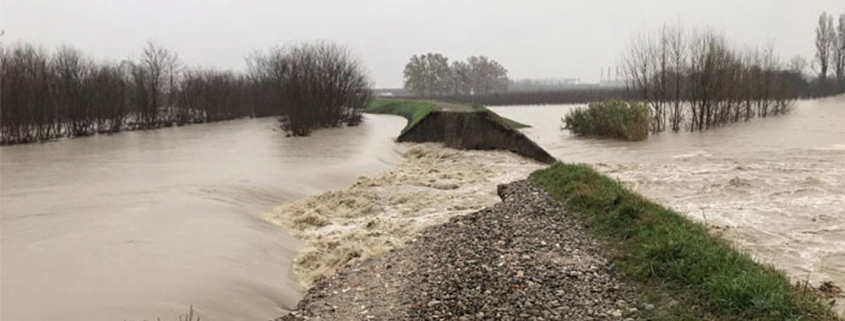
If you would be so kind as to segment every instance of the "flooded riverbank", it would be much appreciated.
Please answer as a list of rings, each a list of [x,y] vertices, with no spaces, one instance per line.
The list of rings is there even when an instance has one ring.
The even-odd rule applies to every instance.
[[[367,121],[358,127],[321,130],[309,137],[285,138],[274,118],[250,119],[64,140],[50,143],[1,147],[0,152],[0,233],[0,268],[2,272],[0,320],[133,320],[152,319],[173,320],[192,304],[204,320],[264,320],[279,316],[300,298],[300,286],[288,270],[301,243],[261,216],[282,203],[353,184],[359,175],[372,175],[391,167],[403,152],[393,141],[406,121],[396,116],[367,115]]]
[[[845,95],[824,99],[798,102],[795,113],[785,116],[758,120],[700,133],[665,133],[650,137],[647,141],[630,143],[611,140],[576,137],[560,129],[560,119],[572,106],[516,107],[491,108],[500,115],[534,126],[523,131],[561,161],[591,163],[600,171],[617,178],[636,191],[708,225],[762,262],[771,263],[784,270],[796,281],[807,281],[816,286],[825,281],[832,281],[840,286],[845,284],[845,127],[840,125],[845,119]]]

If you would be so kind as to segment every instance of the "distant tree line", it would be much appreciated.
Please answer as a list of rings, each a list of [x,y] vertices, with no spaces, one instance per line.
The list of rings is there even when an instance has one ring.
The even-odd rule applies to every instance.
[[[174,52],[151,43],[146,44],[139,59],[116,62],[95,61],[74,48],[63,46],[52,52],[30,44],[18,43],[0,48],[0,144],[23,143],[122,131],[217,121],[245,117],[284,115],[283,127],[293,135],[306,135],[315,128],[358,124],[361,120],[361,112],[371,96],[370,85],[360,64],[345,47],[327,43],[305,44],[273,49],[267,54],[256,53],[248,58],[249,69],[247,73],[185,67]]]
[[[632,96],[626,88],[608,88],[583,86],[565,89],[551,90],[529,91],[506,92],[481,95],[453,95],[438,97],[439,100],[463,103],[473,103],[491,106],[543,105],[554,104],[569,104],[586,103],[614,99],[623,100],[632,98]]]
[[[688,31],[679,25],[665,25],[654,34],[637,37],[631,44],[625,58],[624,66],[628,88],[637,98],[649,102],[653,112],[652,131],[678,130],[700,131],[758,117],[765,117],[789,113],[792,109],[796,98],[813,95],[816,91],[804,75],[800,58],[795,58],[789,63],[782,62],[775,54],[771,46],[759,48],[737,48],[731,45],[723,34],[708,28]],[[841,88],[824,93],[841,92]],[[820,76],[820,81],[824,83],[824,77]]]
[[[508,85],[507,70],[498,62],[483,56],[470,56],[466,62],[460,61],[455,61],[450,64],[448,58],[438,53],[428,53],[420,55],[413,55],[406,65],[403,73],[404,77],[404,88],[413,95],[421,97],[435,97],[451,95],[462,95],[487,94],[507,91]]]
[[[518,80],[511,80],[508,85],[508,92],[530,92],[553,91],[564,91],[577,89],[583,85],[579,85],[577,79],[520,79]]]
[[[584,103],[612,99],[637,99],[649,101],[652,108],[653,123],[650,130],[657,132],[669,129],[697,131],[758,117],[766,117],[790,112],[794,99],[822,97],[845,92],[845,16],[840,14],[838,25],[834,28],[832,16],[824,12],[820,17],[816,33],[817,54],[810,64],[804,57],[796,56],[787,61],[779,60],[771,46],[756,48],[733,46],[724,35],[711,29],[685,30],[681,25],[665,25],[657,33],[636,38],[626,53],[623,70],[627,77],[623,88],[580,85],[565,79],[528,79],[498,82],[497,90],[486,92],[467,85],[465,68],[449,66],[447,58],[439,54],[413,56],[405,68],[405,89],[414,98],[436,97],[441,100],[489,105],[524,105]],[[815,71],[815,75],[808,76],[808,69]]]

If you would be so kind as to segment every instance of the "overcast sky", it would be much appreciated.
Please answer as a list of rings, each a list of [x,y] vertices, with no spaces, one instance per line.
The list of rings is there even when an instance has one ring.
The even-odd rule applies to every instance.
[[[585,81],[599,80],[601,67],[616,66],[626,43],[635,34],[655,29],[665,22],[679,21],[690,27],[708,25],[723,31],[737,43],[763,44],[771,41],[784,59],[799,54],[809,58],[813,55],[814,28],[820,12],[845,13],[845,0],[735,0],[683,1],[677,0],[621,1],[464,1],[460,0],[428,1],[359,1],[345,0],[323,1],[121,0],[0,0],[0,28],[6,31],[1,41],[7,44],[19,40],[40,44],[48,48],[69,43],[94,57],[115,60],[136,57],[147,39],[176,51],[187,65],[214,66],[223,69],[244,70],[243,58],[250,51],[298,41],[327,40],[348,45],[362,59],[377,87],[399,87],[402,83],[402,70],[410,55],[428,52],[441,52],[453,60],[483,54],[499,61],[508,69],[510,78],[580,78]]]

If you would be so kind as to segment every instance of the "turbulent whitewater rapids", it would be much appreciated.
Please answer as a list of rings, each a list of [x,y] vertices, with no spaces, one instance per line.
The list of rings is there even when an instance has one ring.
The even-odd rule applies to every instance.
[[[308,286],[333,274],[336,269],[351,260],[369,257],[401,245],[414,237],[425,227],[443,223],[453,216],[470,213],[492,205],[499,200],[496,194],[496,185],[524,178],[533,171],[540,168],[540,164],[508,152],[490,151],[464,151],[445,148],[438,144],[406,144],[407,150],[394,169],[371,177],[360,177],[354,185],[346,190],[328,192],[281,206],[267,216],[271,221],[284,226],[295,236],[304,241],[305,245],[294,261],[294,271],[304,285]]]
[[[618,179],[637,192],[706,224],[716,233],[734,242],[761,262],[770,263],[784,270],[795,280],[818,286],[829,281],[839,286],[845,284],[845,183],[845,146],[833,146],[794,152],[789,154],[763,153],[745,157],[718,157],[705,153],[684,155],[662,163],[597,165],[598,170]],[[839,311],[845,309],[840,298],[838,304]]]
[[[563,161],[589,163],[603,173],[619,180],[636,192],[711,226],[713,231],[733,242],[759,260],[784,270],[796,282],[808,282],[817,288],[829,280],[841,288],[845,282],[845,139],[845,129],[840,125],[845,116],[845,95],[823,99],[800,101],[792,115],[739,124],[704,133],[666,133],[650,137],[648,141],[631,143],[608,140],[577,138],[560,129],[559,117],[573,106],[519,107],[492,108],[500,115],[531,125],[524,133]],[[839,298],[837,310],[845,314],[845,307]]]

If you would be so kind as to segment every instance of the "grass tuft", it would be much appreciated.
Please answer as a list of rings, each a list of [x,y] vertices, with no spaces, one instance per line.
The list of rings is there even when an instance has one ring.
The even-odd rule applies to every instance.
[[[757,263],[748,255],[739,251],[726,241],[710,234],[705,227],[626,189],[619,183],[585,165],[556,163],[551,167],[532,173],[531,178],[557,200],[598,238],[604,241],[621,270],[635,281],[644,286],[644,293],[663,308],[650,312],[653,320],[839,320],[814,292],[792,285],[786,275],[772,266]]]

